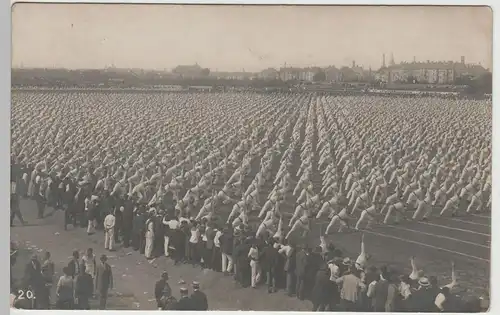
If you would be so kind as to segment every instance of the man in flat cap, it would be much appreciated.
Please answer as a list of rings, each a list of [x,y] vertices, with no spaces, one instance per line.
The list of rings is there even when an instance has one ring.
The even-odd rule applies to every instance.
[[[204,311],[208,310],[208,303],[207,296],[201,291],[200,290],[200,283],[196,281],[193,281],[192,285],[193,289],[193,292],[190,297],[192,306],[194,310]]]

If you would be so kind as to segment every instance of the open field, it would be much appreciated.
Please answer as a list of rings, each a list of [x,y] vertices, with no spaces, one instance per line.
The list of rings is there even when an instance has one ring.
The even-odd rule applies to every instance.
[[[431,155],[438,147],[456,153],[445,162],[458,166],[457,181],[463,169],[470,167],[465,161],[478,164],[480,170],[465,179],[467,184],[476,175],[480,177],[492,162],[480,152],[487,144],[491,147],[491,101],[394,98],[365,96],[329,97],[320,98],[313,95],[261,95],[248,93],[202,94],[151,93],[145,94],[121,93],[47,92],[14,91],[12,97],[13,151],[34,165],[49,160],[47,170],[59,165],[69,169],[86,168],[84,162],[109,169],[110,174],[118,173],[116,165],[131,165],[126,176],[131,178],[142,165],[147,179],[156,174],[156,162],[167,168],[182,164],[182,172],[176,167],[173,173],[179,176],[184,175],[197,163],[216,166],[224,162],[223,148],[235,165],[230,167],[231,174],[248,161],[250,171],[241,179],[244,192],[263,169],[263,158],[270,147],[279,152],[277,156],[270,155],[268,172],[272,174],[259,190],[259,207],[263,206],[274,185],[284,152],[294,144],[287,169],[294,181],[298,181],[297,170],[309,167],[314,191],[323,203],[330,200],[320,193],[323,183],[320,150],[326,142],[331,142],[332,157],[349,151],[355,169],[363,164],[362,153],[372,155],[367,173],[392,154],[405,163],[412,161],[417,165],[431,165],[432,156],[420,163],[420,156]],[[359,255],[361,234],[365,232],[365,245],[374,265],[387,264],[403,272],[411,271],[409,258],[416,255],[418,267],[430,275],[436,275],[441,285],[450,282],[451,261],[455,261],[459,285],[456,290],[462,294],[487,295],[489,291],[490,263],[491,216],[486,197],[482,213],[465,213],[469,200],[461,200],[457,216],[436,217],[443,206],[436,206],[429,221],[403,221],[398,224],[374,224],[359,231],[335,232],[326,237],[353,260]],[[164,267],[176,277],[201,281],[216,310],[309,310],[307,302],[256,292],[254,296],[243,290],[233,290],[227,280],[216,282],[222,275],[194,271],[188,266],[173,267],[162,258],[156,267],[119,249],[121,274],[115,274],[118,288],[128,288],[134,300],[130,306],[140,303],[142,309],[151,309],[151,294],[153,283]],[[36,210],[33,201],[22,201],[20,211],[33,213],[27,220],[34,225],[12,228],[11,238],[16,241],[37,243],[37,247],[49,250],[62,261],[75,248],[83,249],[93,243],[99,255],[102,240],[100,235],[90,237],[81,231],[62,231],[62,213],[56,213],[51,217],[38,221],[33,215]],[[311,231],[306,242],[319,246],[319,235],[324,233],[329,219],[311,219]],[[286,228],[297,203],[297,197],[288,192],[280,209]],[[213,212],[224,223],[233,206],[220,203]],[[181,197],[201,179],[184,181],[178,193]],[[342,165],[338,158],[333,158],[340,176],[339,185],[346,185]],[[260,224],[255,211],[249,214],[249,224],[255,228]],[[148,200],[157,192],[154,186],[143,193]],[[219,191],[225,186],[223,182],[212,185],[212,190]],[[355,224],[362,209],[355,211],[350,223]],[[196,216],[203,202],[190,213]],[[405,213],[410,217],[415,209],[407,208]],[[216,302],[221,293],[230,297]],[[469,144],[470,153],[465,154],[462,148]],[[132,288],[143,273],[145,278],[137,282],[137,288]],[[214,170],[210,167],[201,168],[208,173]],[[391,183],[388,195],[396,188]],[[170,198],[165,197],[165,202],[172,206]],[[133,269],[133,277],[124,275]],[[368,179],[368,174],[361,172],[361,177]],[[169,271],[178,267],[180,272]],[[439,177],[431,172],[430,177]]]

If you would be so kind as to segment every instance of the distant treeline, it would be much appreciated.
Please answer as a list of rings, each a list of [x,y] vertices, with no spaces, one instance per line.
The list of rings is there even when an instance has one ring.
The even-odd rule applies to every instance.
[[[250,87],[280,87],[284,88],[290,85],[280,80],[263,80],[257,79],[235,80],[219,79],[210,76],[195,78],[185,78],[164,72],[121,71],[105,70],[77,70],[55,69],[13,69],[11,82],[13,86],[31,86],[56,87],[142,87],[168,85],[193,86],[210,86],[214,87],[221,86]]]

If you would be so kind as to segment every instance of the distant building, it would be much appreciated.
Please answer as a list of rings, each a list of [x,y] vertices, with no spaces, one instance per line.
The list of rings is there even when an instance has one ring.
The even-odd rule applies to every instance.
[[[172,73],[176,74],[184,78],[197,78],[203,76],[203,68],[201,67],[197,64],[193,65],[180,65],[176,67],[172,70]]]
[[[467,76],[477,77],[489,71],[480,65],[465,64],[465,58],[461,57],[461,62],[446,61],[448,62],[434,62],[430,61],[422,62],[418,62],[414,61],[410,63],[404,62],[386,67],[383,67],[377,72],[376,77],[380,81],[388,83],[412,83],[445,84],[453,84],[458,77]]]
[[[303,81],[312,82],[314,81],[314,78],[316,74],[323,71],[321,68],[317,67],[309,67],[302,69],[299,73],[299,80]]]
[[[357,73],[351,68],[347,67],[343,67],[340,69],[339,78],[339,82],[351,82],[358,81],[359,79],[358,73]]]
[[[334,66],[330,66],[324,69],[324,70],[326,77],[326,81],[329,82],[336,82],[340,81],[340,70]]]
[[[269,68],[267,69],[266,69],[257,74],[257,76],[259,79],[266,80],[274,80],[279,79],[280,76],[279,71],[273,68]]]
[[[280,78],[282,81],[299,80],[300,74],[300,72],[303,70],[299,68],[290,67],[280,68],[279,73]]]
[[[234,80],[244,80],[253,78],[256,74],[249,72],[211,72],[210,75],[212,77],[216,77],[217,79]]]

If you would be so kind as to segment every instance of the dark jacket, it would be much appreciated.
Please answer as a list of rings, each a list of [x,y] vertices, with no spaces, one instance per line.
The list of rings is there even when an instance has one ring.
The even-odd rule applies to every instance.
[[[233,253],[233,236],[232,234],[228,232],[229,233],[223,233],[220,238],[221,250],[221,252],[228,255],[232,255]]]
[[[75,295],[78,297],[91,297],[93,293],[93,281],[92,276],[88,275],[90,274],[84,273],[86,274],[81,274],[76,277],[75,284]]]
[[[387,301],[388,295],[389,282],[386,280],[378,280],[375,285],[374,290],[374,294],[372,298],[372,306],[375,311],[380,312],[384,312],[385,310],[385,306]]]
[[[427,289],[422,288],[412,293],[410,297],[409,303],[410,309],[409,311],[414,312],[433,312],[437,310],[434,303],[437,295],[436,291],[431,288]]]
[[[330,282],[330,276],[328,270],[322,269],[317,271],[315,278],[315,283],[311,295],[313,303],[318,304],[325,304],[329,303],[332,298],[334,297],[334,293],[336,286],[331,280]]]
[[[11,211],[13,211],[19,209],[19,198],[17,194],[16,193],[9,195],[11,196],[10,201],[10,205]]]
[[[37,261],[31,261],[25,266],[24,281],[25,287],[29,287],[30,286],[36,290],[44,286],[45,284],[41,271],[41,266],[40,262],[36,260]]]
[[[192,310],[196,310],[194,307],[192,302],[190,298],[188,297],[181,297],[177,302],[175,307],[174,308],[175,310],[184,311]]]
[[[262,252],[261,259],[261,265],[262,269],[266,271],[275,270],[277,266],[279,261],[280,255],[278,252],[278,250],[271,245],[269,245],[264,248]]]
[[[113,287],[113,278],[111,266],[107,263],[104,264],[100,263],[102,264],[98,264],[96,272],[95,284],[95,288],[97,292],[107,292],[107,290]]]
[[[203,311],[208,310],[208,301],[206,296],[203,292],[199,291],[194,291],[191,296],[190,298],[194,309],[197,310]]]
[[[155,297],[156,300],[159,301],[165,296],[166,297],[171,296],[171,289],[167,281],[161,279],[156,282],[154,291]]]
[[[71,260],[70,260],[67,267],[69,268],[69,272],[70,276],[75,277],[78,273],[78,272],[81,268],[80,262],[76,261],[73,259]]]
[[[301,277],[305,275],[309,261],[309,255],[304,251],[302,250],[296,253],[296,267],[295,272],[296,276]]]
[[[145,224],[146,220],[144,215],[142,214],[138,214],[140,215],[136,215],[133,219],[133,233],[135,234],[139,234],[143,232],[145,228]]]
[[[294,248],[291,253],[290,257],[285,256],[284,270],[285,272],[294,273],[296,268],[296,252]]]
[[[125,201],[124,205],[123,218],[123,228],[126,230],[131,230],[133,226],[134,216],[133,208],[133,204],[129,201]]]

